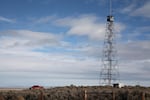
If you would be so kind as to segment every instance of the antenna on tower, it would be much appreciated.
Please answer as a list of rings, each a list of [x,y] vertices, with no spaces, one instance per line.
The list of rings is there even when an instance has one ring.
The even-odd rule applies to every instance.
[[[112,15],[112,0],[110,0],[109,5],[110,3],[110,15],[107,16],[107,19],[106,30],[104,42],[104,46],[102,54],[102,68],[100,74],[100,83],[104,85],[111,85],[117,81],[119,77],[119,74],[117,66],[117,61],[118,61],[116,57],[117,55],[116,45],[115,40],[114,23],[114,17]]]
[[[110,0],[109,3],[109,7],[110,17],[112,14],[112,0]]]

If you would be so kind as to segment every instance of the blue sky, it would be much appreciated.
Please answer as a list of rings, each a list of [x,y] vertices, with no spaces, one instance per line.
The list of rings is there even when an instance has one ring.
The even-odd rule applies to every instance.
[[[0,87],[15,87],[19,86],[26,87],[36,84],[47,86],[61,86],[73,84],[78,85],[99,85],[99,74],[102,67],[101,59],[103,43],[105,33],[106,25],[106,17],[109,13],[109,7],[108,0],[0,0],[0,78],[1,82]],[[113,14],[115,18],[115,32],[117,37],[118,63],[120,74],[120,81],[125,84],[133,85],[137,84],[149,86],[150,82],[149,72],[150,70],[150,23],[149,25],[150,19],[150,0],[113,0]]]

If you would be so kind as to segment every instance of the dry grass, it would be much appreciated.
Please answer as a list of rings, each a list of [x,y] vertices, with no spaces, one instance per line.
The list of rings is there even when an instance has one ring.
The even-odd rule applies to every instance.
[[[93,86],[86,86],[88,87],[82,86],[78,87],[74,86],[67,86],[65,87],[58,87],[41,90],[27,90],[29,89],[23,90],[11,90],[7,91],[3,90],[0,90],[0,100],[84,100],[85,90],[87,90],[88,96],[88,100],[112,100],[113,95],[111,94],[114,93],[115,95],[115,100],[142,100],[142,96],[144,92],[145,94],[145,100],[150,100],[150,88],[142,87],[132,87],[116,88],[111,87]]]

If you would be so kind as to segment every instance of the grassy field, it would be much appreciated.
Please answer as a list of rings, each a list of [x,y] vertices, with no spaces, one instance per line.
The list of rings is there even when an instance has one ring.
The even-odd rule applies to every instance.
[[[75,86],[71,85],[73,86],[59,87],[50,88],[46,89],[38,90],[20,89],[0,89],[0,100],[150,100],[150,88],[146,87],[142,87],[138,86],[134,87],[127,86],[122,88],[104,87],[100,86]]]

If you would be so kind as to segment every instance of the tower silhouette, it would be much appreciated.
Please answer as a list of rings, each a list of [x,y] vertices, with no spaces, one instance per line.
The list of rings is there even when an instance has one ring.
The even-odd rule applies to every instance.
[[[112,0],[109,1],[110,6],[109,11],[110,9],[110,13],[107,17],[106,31],[105,35],[104,44],[102,55],[102,68],[100,74],[100,84],[107,85],[112,85],[112,84],[117,82],[119,77],[118,67],[117,65],[117,61],[118,61],[116,57],[117,56],[116,43],[115,35],[116,35],[114,31],[114,16],[112,14]]]

